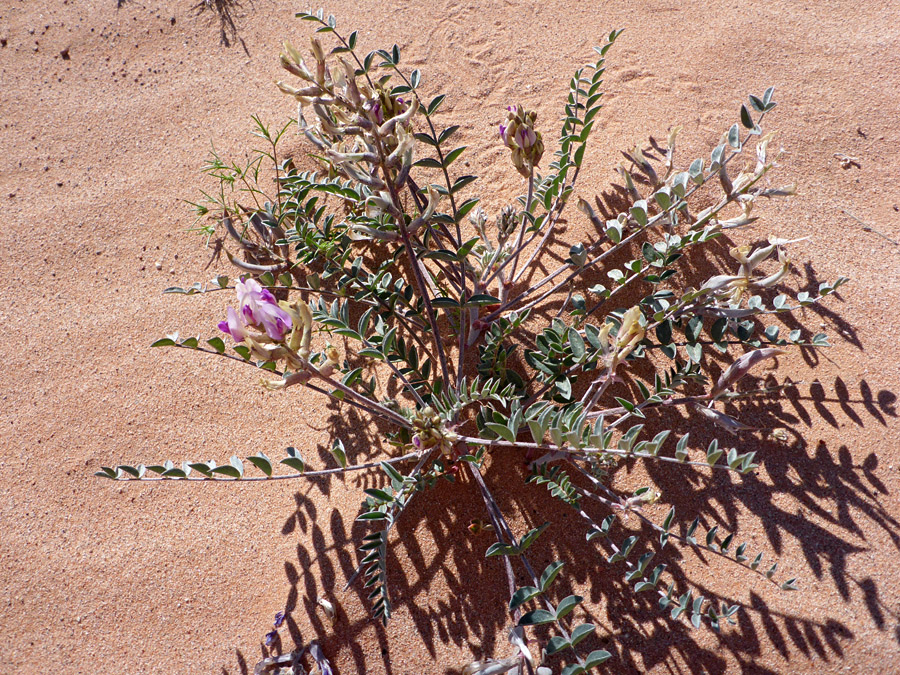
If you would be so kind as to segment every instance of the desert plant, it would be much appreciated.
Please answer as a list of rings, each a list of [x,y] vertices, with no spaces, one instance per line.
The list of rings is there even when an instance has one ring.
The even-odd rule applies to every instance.
[[[321,11],[296,15],[336,41],[330,52],[313,36],[309,61],[286,42],[280,64],[294,79],[277,87],[300,103],[296,119],[274,130],[255,117],[255,132],[267,146],[242,165],[213,156],[205,170],[219,185],[195,205],[206,237],[224,237],[226,254],[240,276],[166,291],[189,295],[236,289],[238,303],[219,326],[227,339],[168,336],[154,343],[227,357],[264,371],[269,390],[301,386],[368,414],[384,435],[386,454],[381,462],[351,464],[341,438],[333,438],[334,468],[312,471],[294,447],[278,463],[262,453],[220,465],[212,461],[105,467],[97,475],[120,480],[242,481],[288,479],[380,468],[387,477],[382,487],[368,488],[359,518],[374,527],[361,543],[359,569],[376,617],[387,623],[392,610],[387,552],[391,530],[411,501],[439,481],[466,472],[483,496],[488,520],[471,528],[492,530],[497,540],[484,554],[501,558],[509,586],[513,656],[469,664],[466,673],[551,672],[546,659],[563,657],[562,674],[587,672],[612,656],[600,648],[584,655],[578,646],[596,627],[571,621],[581,596],[556,597],[552,588],[564,562],[535,570],[527,553],[539,536],[552,536],[553,524],[515,533],[483,478],[483,472],[510,470],[489,460],[493,448],[512,448],[529,463],[529,481],[544,486],[583,520],[587,537],[604,551],[611,573],[622,574],[633,592],[657,594],[659,610],[715,629],[732,622],[740,608],[695,595],[685,579],[667,578],[666,563],[650,564],[669,545],[700,549],[764,576],[780,589],[795,590],[795,579],[775,581],[776,568],[715,527],[701,534],[698,517],[680,526],[673,507],[658,521],[646,513],[661,494],[655,485],[622,495],[608,478],[620,463],[636,459],[746,474],[757,468],[755,452],[737,449],[751,429],[721,409],[728,401],[778,394],[781,385],[735,389],[746,373],[790,349],[826,346],[825,336],[794,330],[784,337],[769,317],[813,305],[845,283],[845,277],[820,286],[817,294],[787,290],[790,241],[770,237],[764,244],[730,248],[734,268],[692,282],[684,254],[707,248],[727,230],[753,224],[758,200],[793,194],[792,187],[768,187],[768,175],[779,156],[760,124],[775,105],[772,88],[750,99],[709,157],[676,168],[674,128],[664,148],[635,148],[620,167],[620,209],[573,195],[598,112],[606,54],[621,33],[612,31],[593,62],[574,71],[552,160],[539,168],[547,151],[533,111],[511,104],[498,133],[526,187],[494,218],[485,213],[473,193],[476,176],[457,174],[464,147],[452,142],[458,127],[439,123],[443,94],[423,99],[421,72],[402,69],[400,48],[358,52],[356,31],[344,37]],[[733,448],[716,439],[701,449],[665,422],[664,411],[675,409],[721,428],[737,441]],[[563,213],[572,201],[596,235],[563,250],[563,262],[546,273]],[[280,151],[282,138],[295,124],[311,145],[316,170],[302,170]],[[528,647],[526,631],[547,623],[552,631],[537,656]],[[643,541],[621,522],[630,515],[657,534]],[[749,147],[754,157],[744,168],[736,167]]]

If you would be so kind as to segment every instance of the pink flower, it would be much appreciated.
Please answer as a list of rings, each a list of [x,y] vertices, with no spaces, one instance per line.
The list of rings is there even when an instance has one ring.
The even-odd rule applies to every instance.
[[[238,314],[233,307],[228,307],[227,314],[227,320],[219,323],[218,328],[223,332],[231,336],[237,342],[242,342],[246,336],[246,332],[245,325]]]
[[[240,308],[240,317],[233,309],[229,307],[228,320],[219,325],[223,331],[228,333],[238,341],[242,340],[246,334],[243,327],[250,326],[263,329],[270,339],[277,342],[284,340],[285,336],[292,328],[292,321],[289,314],[279,306],[275,298],[269,290],[263,288],[254,278],[236,282],[236,287]]]

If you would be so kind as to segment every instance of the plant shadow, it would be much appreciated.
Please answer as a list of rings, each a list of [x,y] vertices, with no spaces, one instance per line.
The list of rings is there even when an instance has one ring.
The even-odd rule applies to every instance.
[[[895,392],[883,389],[876,393],[865,379],[852,387],[838,377],[829,393],[822,382],[786,388],[783,396],[730,400],[724,411],[758,429],[782,429],[786,438],[746,431],[735,445],[752,445],[761,468],[739,480],[730,473],[682,465],[676,473],[665,464],[631,458],[620,463],[610,477],[619,490],[638,487],[646,478],[659,487],[678,515],[672,531],[683,534],[695,516],[699,519],[698,541],[715,526],[741,541],[741,530],[758,527],[775,555],[799,547],[807,569],[791,571],[800,578],[807,571],[847,602],[860,597],[875,629],[900,639],[900,618],[870,577],[856,579],[848,570],[848,557],[869,550],[866,532],[877,527],[900,549],[900,524],[881,503],[889,491],[877,475],[878,459],[874,452],[858,463],[848,445],[830,449],[824,440],[810,446],[796,428],[820,419],[837,429],[840,415],[859,427],[897,417]],[[625,566],[598,560],[610,554],[610,542],[588,543],[578,513],[534,483],[519,487],[530,474],[523,457],[512,450],[493,449],[483,478],[504,514],[512,514],[517,535],[551,521],[551,532],[536,543],[527,556],[538,573],[555,560],[565,562],[567,571],[550,591],[554,601],[581,590],[589,599],[588,608],[578,608],[578,618],[597,625],[597,634],[583,642],[583,653],[602,648],[614,653],[606,672],[642,672],[656,666],[694,673],[727,673],[736,666],[745,673],[775,673],[758,662],[772,648],[786,661],[804,659],[830,662],[843,659],[845,646],[857,633],[833,616],[809,616],[763,599],[780,584],[702,546],[658,546],[659,533],[646,525],[619,518],[609,534],[613,543],[635,534],[640,539],[630,558],[654,551],[653,565],[664,562],[676,596],[690,590],[715,602],[741,606],[734,625],[724,625],[721,633],[692,629],[687,621],[673,618],[652,593],[636,594],[621,572]],[[388,558],[392,603],[407,614],[431,660],[436,658],[441,644],[468,648],[473,659],[506,655],[511,616],[506,610],[509,594],[501,560],[483,556],[493,539],[489,534],[470,534],[467,525],[487,517],[479,491],[467,475],[458,475],[416,495],[395,528]],[[320,515],[311,491],[331,496],[332,480],[346,481],[357,488],[384,486],[386,477],[375,472],[360,475],[316,477],[295,494],[296,509],[285,522],[281,534],[297,538],[296,557],[283,565],[290,588],[285,603],[287,631],[295,646],[319,638],[326,655],[349,651],[356,672],[395,672],[389,649],[389,630],[372,618],[352,618],[341,609],[332,624],[316,602],[318,598],[370,605],[361,580],[342,590],[357,568],[357,549],[371,528],[358,520],[347,523],[345,507]],[[335,408],[326,425],[334,437],[341,437],[357,461],[387,456],[379,434],[358,412]],[[686,257],[680,284],[698,286],[719,270],[738,267],[729,252],[734,243],[723,237]],[[708,425],[664,406],[647,419],[644,435],[675,428],[689,431],[695,456],[715,438]],[[857,349],[864,349],[858,335],[836,312],[817,303],[808,308]],[[706,578],[742,571],[755,581],[747,594],[724,594]],[[596,202],[603,214],[623,211],[628,191],[615,188]],[[817,293],[821,281],[811,265],[792,270],[802,290]],[[615,306],[629,307],[642,298],[637,287],[616,296]],[[581,504],[596,523],[610,514],[602,503]],[[740,383],[745,391],[780,384],[748,376]],[[726,367],[728,357],[708,351],[713,377]],[[547,302],[534,313],[549,321],[564,305]],[[597,269],[584,277],[584,288],[609,281]],[[776,316],[789,331],[804,328],[786,312]],[[373,626],[380,654],[362,650]],[[802,354],[808,365],[817,366],[818,352],[804,347]],[[518,587],[532,583],[518,564],[514,565]],[[622,264],[630,255],[624,249],[611,264]],[[329,450],[320,448],[320,461],[331,461]],[[276,642],[271,650],[261,647],[264,656],[283,648]],[[634,390],[634,382],[626,381],[614,387]],[[780,285],[766,299],[789,289]],[[550,633],[539,627],[537,635],[545,640]],[[641,238],[629,253],[639,255]],[[587,487],[577,475],[574,483]]]
[[[235,19],[235,12],[242,8],[242,3],[238,0],[200,0],[190,8],[194,15],[198,17],[208,12],[213,15],[218,22],[220,34],[220,43],[227,48],[239,42],[246,55],[251,56],[244,40],[240,37]]]
[[[527,556],[537,572],[556,559],[566,563],[568,575],[560,576],[551,592],[555,601],[580,589],[589,599],[591,612],[580,610],[579,620],[594,623],[599,631],[583,643],[584,652],[603,647],[614,654],[607,672],[641,672],[658,665],[694,673],[726,673],[737,664],[741,672],[771,673],[757,661],[771,647],[786,661],[798,659],[840,660],[856,631],[835,618],[773,608],[763,597],[777,588],[762,577],[746,596],[719,594],[704,582],[704,567],[722,574],[742,572],[707,550],[667,545],[652,561],[667,563],[666,576],[676,580],[676,595],[689,589],[719,603],[742,605],[735,626],[724,626],[721,633],[692,629],[686,620],[673,620],[651,594],[634,594],[615,567],[597,559],[604,552],[584,540],[585,529],[576,512],[533,483],[512,492],[504,487],[524,480],[529,472],[521,456],[510,450],[494,449],[484,479],[504,513],[513,514],[517,534],[550,521],[553,536],[537,542]],[[782,554],[788,541],[802,550],[807,569],[820,583],[826,581],[846,603],[860,597],[876,630],[900,635],[900,616],[870,577],[856,579],[846,570],[849,556],[868,550],[865,531],[875,524],[900,550],[900,524],[880,502],[889,491],[876,474],[879,459],[873,454],[856,463],[848,446],[831,449],[823,442],[808,447],[798,431],[789,440],[754,439],[764,478],[751,474],[738,481],[730,474],[683,466],[673,473],[658,463],[632,459],[622,463],[611,478],[616,484],[651,477],[680,515],[672,531],[681,533],[695,515],[701,520],[700,534],[714,526],[740,537],[742,519],[761,524],[770,551]],[[407,613],[431,659],[436,658],[440,644],[468,647],[475,659],[506,654],[506,632],[513,618],[505,611],[509,593],[500,558],[484,558],[484,550],[494,541],[490,533],[469,534],[467,524],[487,517],[479,492],[468,476],[442,481],[415,497],[397,524],[389,555],[389,580],[393,605]],[[283,565],[290,588],[285,604],[287,634],[296,646],[318,638],[327,656],[349,649],[355,672],[396,672],[391,663],[388,630],[372,618],[352,619],[341,610],[332,624],[315,602],[322,596],[340,605],[370,604],[360,579],[344,593],[343,586],[357,568],[357,548],[370,526],[345,519],[345,508],[321,515],[309,492],[329,495],[332,476],[313,479],[295,495],[297,507],[284,524],[281,534],[297,538],[296,557]],[[842,415],[859,426],[897,416],[893,391],[874,391],[862,380],[857,397],[839,380],[832,395],[794,389],[786,399],[740,400],[728,411],[761,427],[809,424],[814,413],[826,421]],[[384,455],[363,423],[347,425],[345,412],[336,409],[328,424],[354,449],[356,461]],[[610,533],[614,543],[633,533],[641,539],[630,558],[658,548],[655,530],[619,520]],[[384,485],[384,477],[376,472],[336,478],[359,488]],[[694,447],[703,448],[714,436],[702,426],[688,423]],[[600,504],[583,504],[597,522],[608,514]],[[370,640],[373,625],[379,651],[364,653],[361,639]],[[666,428],[686,422],[661,416],[654,423]],[[529,583],[520,566],[515,565],[518,586]],[[284,647],[277,642],[272,649],[260,646],[264,657]],[[348,426],[357,434],[347,441]]]

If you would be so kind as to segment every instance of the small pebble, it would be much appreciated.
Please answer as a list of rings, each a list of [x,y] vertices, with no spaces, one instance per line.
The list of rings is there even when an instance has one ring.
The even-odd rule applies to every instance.
[[[157,261],[155,264],[155,266],[157,270],[161,270],[162,268],[162,263],[161,261]]]

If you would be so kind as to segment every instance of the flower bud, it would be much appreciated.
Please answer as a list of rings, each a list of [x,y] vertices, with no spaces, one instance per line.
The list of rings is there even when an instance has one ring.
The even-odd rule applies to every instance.
[[[518,225],[517,210],[515,206],[508,205],[502,209],[497,221],[498,231],[498,241],[502,245],[516,229]]]
[[[311,45],[312,53],[316,61],[321,63],[325,61],[325,57],[323,49],[319,40],[312,35],[310,39]]]
[[[512,161],[517,170],[526,178],[530,176],[534,167],[538,165],[544,150],[541,134],[534,129],[534,124],[536,120],[536,111],[525,111],[521,106],[509,106],[506,124],[501,124],[499,129],[500,135],[505,145],[510,148]]]

